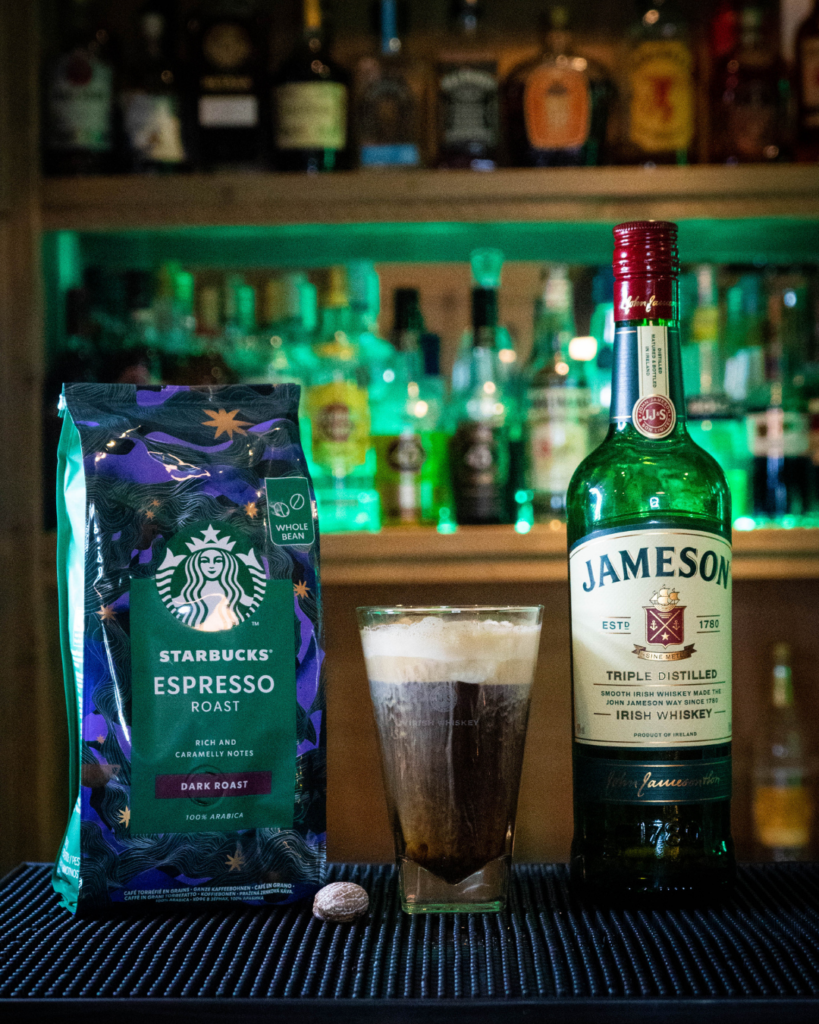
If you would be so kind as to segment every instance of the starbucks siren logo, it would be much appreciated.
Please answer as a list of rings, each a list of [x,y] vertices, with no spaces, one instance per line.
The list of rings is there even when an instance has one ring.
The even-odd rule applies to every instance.
[[[265,594],[266,582],[264,570],[249,544],[227,526],[199,523],[174,537],[169,544],[164,559],[157,572],[156,579],[159,594],[166,607],[186,625],[202,631],[213,632],[230,629],[247,619],[259,606]],[[243,546],[248,549],[246,553],[233,549]]]

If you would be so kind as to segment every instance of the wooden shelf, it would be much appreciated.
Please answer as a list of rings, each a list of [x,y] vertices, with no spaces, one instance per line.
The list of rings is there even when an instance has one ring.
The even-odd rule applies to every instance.
[[[567,580],[566,535],[564,527],[535,526],[528,535],[517,534],[511,526],[461,528],[453,535],[441,535],[430,529],[386,529],[377,534],[328,535],[322,538],[322,579],[325,585],[556,582]],[[734,531],[733,575],[738,580],[819,577],[819,529]]]
[[[321,537],[322,577],[323,585],[454,584],[485,583],[561,582],[567,579],[565,527],[556,524],[556,528],[537,524],[528,535],[517,534],[511,526],[459,528],[455,534],[442,535],[430,528],[387,528],[378,533],[329,534]],[[738,580],[819,578],[819,529],[734,531],[733,576]],[[47,586],[56,587],[56,533],[45,534],[42,547],[43,579]]]
[[[638,168],[632,167],[529,169],[508,169],[485,173],[454,171],[358,171],[319,176],[268,173],[47,179],[42,184],[42,222],[44,230],[113,231],[191,227],[332,224],[479,222],[613,222],[640,217],[682,220],[780,217],[819,220],[819,165],[764,165],[738,167],[715,166]]]

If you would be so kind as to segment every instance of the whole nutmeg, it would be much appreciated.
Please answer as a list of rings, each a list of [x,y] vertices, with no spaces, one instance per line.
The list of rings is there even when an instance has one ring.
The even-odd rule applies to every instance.
[[[367,911],[369,906],[369,898],[366,890],[356,884],[348,882],[335,882],[327,885],[317,892],[314,900],[313,909],[314,916],[320,920],[336,923],[349,923],[364,915]]]

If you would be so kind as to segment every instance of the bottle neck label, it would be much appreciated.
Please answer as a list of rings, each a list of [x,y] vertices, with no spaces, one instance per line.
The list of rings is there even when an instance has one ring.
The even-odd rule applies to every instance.
[[[573,657],[575,735],[576,743],[623,748],[688,748],[728,743],[731,738],[731,610],[732,606],[731,545],[723,536],[706,530],[687,528],[670,522],[594,532],[576,544],[569,554]]]
[[[637,431],[646,438],[657,440],[667,437],[674,429],[678,420],[684,419],[684,406],[679,339],[679,328],[655,325],[632,327],[618,325],[615,333],[611,412],[610,421],[618,423],[631,422]]]

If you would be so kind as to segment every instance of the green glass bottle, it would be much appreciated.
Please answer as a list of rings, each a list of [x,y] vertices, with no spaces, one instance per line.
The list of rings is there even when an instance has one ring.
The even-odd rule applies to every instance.
[[[568,491],[568,537],[572,626],[575,831],[571,855],[573,876],[589,890],[608,899],[664,899],[723,891],[733,882],[734,859],[730,828],[731,758],[731,497],[719,464],[692,441],[686,428],[679,339],[677,226],[661,222],[637,222],[615,227],[615,345],[610,428],[605,441],[579,465]]]

